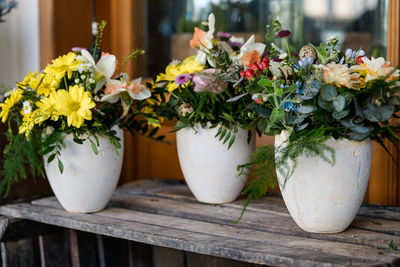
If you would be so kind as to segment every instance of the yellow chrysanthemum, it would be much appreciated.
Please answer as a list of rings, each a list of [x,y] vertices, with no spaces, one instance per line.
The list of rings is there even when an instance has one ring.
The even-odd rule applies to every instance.
[[[202,71],[205,67],[204,65],[200,65],[198,61],[195,58],[195,56],[191,56],[184,59],[182,63],[173,63],[167,66],[166,69],[165,73],[160,73],[157,77],[157,82],[164,81],[168,81],[167,88],[170,93],[179,87],[179,85],[175,83],[175,79],[178,75],[183,74],[187,74],[196,73]]]
[[[36,78],[38,74],[38,72],[33,72],[33,74],[30,70],[26,76],[25,76],[23,81],[17,84],[21,87],[24,88],[28,85],[29,85],[29,84],[32,79],[36,79]]]
[[[71,52],[66,55],[61,56],[53,60],[51,65],[48,65],[45,70],[45,73],[51,76],[55,77],[57,83],[66,73],[67,73],[69,80],[72,76],[72,72],[77,70],[79,65],[83,64],[80,60],[76,60],[76,54],[72,52]]]
[[[62,90],[57,91],[55,102],[55,107],[59,114],[67,117],[68,126],[72,126],[78,128],[80,128],[83,123],[85,119],[90,121],[92,118],[92,113],[90,109],[94,108],[96,104],[92,100],[89,92],[84,90],[84,88],[76,85],[69,88],[70,91]]]
[[[48,97],[44,98],[37,102],[36,101],[36,105],[43,114],[48,114],[46,119],[50,117],[51,117],[51,120],[56,121],[59,119],[59,115],[55,107],[57,93],[56,92],[52,92]]]
[[[55,86],[57,85],[58,81],[54,78],[48,75],[41,73],[40,73],[38,78],[34,77],[30,79],[29,85],[32,89],[36,90],[38,95],[50,96],[49,95],[50,93],[56,90]]]
[[[20,89],[15,89],[10,95],[4,102],[5,103],[0,103],[1,112],[0,113],[0,118],[1,118],[3,123],[5,123],[8,117],[8,115],[11,109],[22,97],[22,92],[24,92]]]

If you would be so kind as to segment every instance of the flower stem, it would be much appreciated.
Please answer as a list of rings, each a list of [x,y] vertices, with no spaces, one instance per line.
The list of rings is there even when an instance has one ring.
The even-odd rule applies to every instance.
[[[287,38],[284,38],[284,39],[286,46],[287,50],[290,63],[291,64],[293,64],[291,54],[288,43]]]

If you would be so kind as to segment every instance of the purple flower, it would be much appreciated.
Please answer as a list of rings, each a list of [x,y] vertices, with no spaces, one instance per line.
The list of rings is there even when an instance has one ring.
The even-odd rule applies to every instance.
[[[232,34],[227,32],[225,32],[221,31],[217,33],[217,38],[224,41],[229,40],[232,36]]]
[[[282,62],[283,60],[278,57],[274,57],[273,60],[275,62]]]
[[[181,74],[177,76],[176,75],[175,82],[178,86],[183,85],[187,83],[191,78],[192,77],[188,74],[187,74],[183,73],[185,74]]]
[[[277,37],[282,38],[289,37],[291,34],[291,32],[287,30],[281,30],[277,35]]]
[[[235,48],[240,49],[243,45],[243,43],[239,42],[235,42],[227,41],[228,44],[233,48]]]
[[[194,91],[199,93],[200,92],[210,91],[216,93],[220,93],[222,92],[227,88],[228,84],[227,82],[223,82],[216,76],[222,71],[215,69],[207,69],[200,72],[193,77],[193,81],[195,84]]]
[[[70,50],[72,50],[72,52],[78,52],[82,50],[86,50],[86,48],[80,47],[74,47]]]

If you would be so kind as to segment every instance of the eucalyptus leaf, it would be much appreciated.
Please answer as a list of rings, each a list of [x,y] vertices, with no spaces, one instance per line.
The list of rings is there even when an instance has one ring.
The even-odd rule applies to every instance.
[[[260,105],[254,102],[253,102],[249,104],[248,103],[247,108],[255,112],[257,115],[263,117],[261,118],[266,118],[270,116],[271,114],[271,110],[267,108],[263,105]]]
[[[345,107],[345,101],[346,101],[344,96],[340,95],[338,95],[333,101],[332,103],[334,108],[336,112],[342,112]]]
[[[338,94],[337,91],[334,86],[330,85],[323,85],[321,89],[321,96],[324,100],[328,101],[332,101],[336,98]]]
[[[295,129],[297,131],[301,131],[305,129],[309,124],[308,122],[306,123],[305,123],[299,126],[296,126]]]
[[[370,103],[368,103],[367,107],[364,111],[363,109],[363,114],[367,120],[371,121],[372,122],[382,122],[387,120],[391,118],[396,108],[392,105],[388,104],[382,106],[378,106],[374,104]]]
[[[350,109],[345,109],[339,112],[336,111],[331,114],[336,120],[340,120],[344,118],[350,113]]]
[[[307,114],[313,112],[315,108],[313,106],[309,106],[305,105],[304,106],[300,106],[297,108],[297,112],[304,114]]]
[[[329,111],[334,111],[334,108],[332,102],[329,102],[323,99],[321,95],[318,98],[318,104],[321,108],[326,110]]]
[[[234,102],[238,100],[247,95],[249,94],[247,93],[245,93],[234,97],[227,100],[225,101],[228,102]]]

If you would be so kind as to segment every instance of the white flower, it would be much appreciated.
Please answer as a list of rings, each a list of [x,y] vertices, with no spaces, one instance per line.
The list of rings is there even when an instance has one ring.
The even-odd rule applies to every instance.
[[[105,95],[99,100],[103,102],[116,103],[121,97],[121,93],[127,92],[132,99],[139,100],[143,100],[151,96],[150,92],[141,82],[141,77],[132,81],[128,84],[126,81],[116,80],[110,80],[106,86]]]
[[[105,55],[101,57],[97,64],[95,62],[91,54],[86,50],[81,50],[81,56],[76,57],[78,58],[78,59],[91,64],[94,72],[94,79],[97,83],[96,82],[95,92],[96,92],[101,88],[105,85],[104,84],[108,83],[115,71],[116,65],[116,57],[113,55]]]
[[[253,63],[260,59],[265,49],[266,45],[262,43],[256,43],[255,41],[255,37],[253,34],[247,41],[240,49],[240,54],[237,56],[232,57],[233,60],[237,60],[241,62],[244,66],[248,67]]]
[[[31,113],[32,109],[31,105],[29,101],[24,101],[23,104],[23,111],[25,115],[29,115]]]
[[[215,27],[215,17],[213,13],[211,13],[208,17],[208,32],[204,35],[203,31],[197,28],[195,28],[195,32],[193,40],[191,42],[191,47],[195,47],[196,46],[200,48],[196,57],[196,60],[198,60],[199,64],[203,65],[206,63],[207,57],[207,53],[206,55],[207,50],[208,50],[212,48],[212,41],[214,37]],[[210,59],[209,62],[212,66],[213,63]]]
[[[270,61],[269,66],[269,68],[274,78],[281,77],[282,73],[287,77],[288,75],[292,74],[291,69],[289,66],[285,65],[281,62]]]
[[[368,57],[362,57],[362,59],[363,63],[359,65],[355,65],[351,67],[351,70],[362,72],[366,72],[366,82],[379,78],[382,78],[390,74],[392,74],[388,78],[388,80],[392,80],[399,76],[399,71],[392,67],[390,67],[390,63],[385,61],[386,60],[382,57],[377,58],[371,57],[371,59],[368,59]]]

